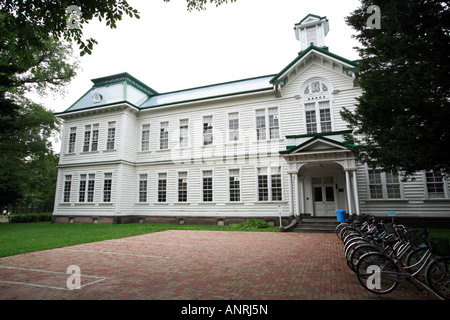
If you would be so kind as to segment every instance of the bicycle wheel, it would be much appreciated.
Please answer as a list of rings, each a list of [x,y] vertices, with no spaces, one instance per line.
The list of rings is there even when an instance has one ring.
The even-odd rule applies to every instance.
[[[425,276],[428,286],[438,295],[445,300],[449,300],[450,296],[450,258],[438,258],[431,261],[428,265],[425,272]]]
[[[417,275],[415,273],[421,269],[424,264],[426,259],[429,254],[428,250],[425,248],[415,248],[408,253],[405,260],[404,259],[403,269],[409,273],[415,275],[414,277],[418,280],[424,282],[425,280],[425,269],[422,269]]]
[[[350,225],[346,222],[342,222],[336,227],[335,232],[338,237],[338,238],[342,240],[340,236],[340,234],[343,228],[347,227],[348,226]]]
[[[355,267],[358,279],[361,285],[367,290],[376,294],[386,294],[392,292],[397,287],[398,283],[396,275],[399,271],[397,265],[388,257],[382,253],[378,252],[370,252],[361,256],[357,262]]]
[[[371,244],[367,243],[363,244],[360,244],[352,250],[352,251],[349,255],[347,261],[347,263],[351,269],[355,272],[356,272],[356,264],[357,262],[364,254],[372,252],[379,252],[379,248]]]

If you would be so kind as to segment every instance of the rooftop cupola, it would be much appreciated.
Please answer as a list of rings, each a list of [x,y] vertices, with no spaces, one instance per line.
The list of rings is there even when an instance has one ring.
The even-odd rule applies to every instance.
[[[329,30],[329,23],[327,18],[311,14],[306,15],[299,23],[295,24],[294,28],[296,37],[300,42],[300,47],[302,51],[308,48],[311,44],[311,43],[318,47],[325,47],[325,38]]]

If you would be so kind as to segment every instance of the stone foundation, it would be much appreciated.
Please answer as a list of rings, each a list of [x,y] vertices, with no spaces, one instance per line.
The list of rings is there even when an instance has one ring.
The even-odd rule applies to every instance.
[[[245,221],[249,219],[264,220],[271,226],[279,226],[280,222],[278,217],[210,217],[188,216],[79,216],[57,215],[52,215],[52,223],[87,223],[110,224],[146,223],[157,224],[193,225],[228,225]],[[288,225],[290,221],[288,217],[282,217],[282,225]]]

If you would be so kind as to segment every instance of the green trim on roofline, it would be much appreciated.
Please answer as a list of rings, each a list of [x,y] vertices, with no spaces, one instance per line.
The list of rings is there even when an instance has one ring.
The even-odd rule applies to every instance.
[[[98,106],[96,105],[78,109],[71,110],[67,110],[62,112],[56,113],[54,113],[55,116],[59,116],[72,113],[87,111],[93,109],[100,109],[106,107],[114,106],[118,106],[119,107],[121,105],[127,104],[131,107],[135,108],[135,109],[139,110],[140,108],[132,103],[126,100],[121,100],[123,101],[114,102]]]
[[[343,131],[326,132],[320,133],[316,133],[297,135],[290,135],[286,136],[287,139],[313,137],[320,137],[333,135],[346,134],[352,133],[352,130],[341,130]]]
[[[273,87],[271,86],[266,88],[237,92],[227,94],[212,96],[210,96],[199,98],[189,100],[185,100],[167,103],[163,104],[159,104],[154,106],[142,107],[139,108],[139,110],[147,110],[166,106],[179,104],[188,103],[199,101],[209,100],[211,99],[222,98],[240,95],[252,93],[254,93],[266,91],[272,91]]]
[[[313,14],[309,14],[306,16],[301,20],[300,21],[300,22],[295,24],[295,26],[302,24],[306,19],[310,17],[314,17],[320,19],[320,20],[325,19],[327,19],[326,16],[321,17],[317,15]]]
[[[156,95],[159,93],[154,90],[139,80],[126,72],[122,73],[116,74],[104,77],[97,78],[91,80],[94,84],[94,88],[108,85],[116,83],[126,82],[134,86],[145,93],[151,95]]]
[[[319,51],[318,52],[336,59],[342,62],[352,66],[351,70],[357,67],[357,63],[355,61],[351,61],[338,55],[332,53],[311,43],[309,47],[303,51],[299,52],[298,56],[290,63],[280,72],[271,79],[270,82],[272,84],[277,82],[279,77],[280,77],[288,70],[300,60],[313,50]]]
[[[296,146],[287,146],[286,149],[279,152],[281,154],[288,154],[292,153],[306,145],[317,140],[323,140],[323,141],[342,146],[348,149],[354,145],[348,142],[344,141],[345,142],[340,142],[326,137],[326,134],[315,134],[311,135],[306,135],[296,136],[299,137],[310,137],[312,138]],[[342,131],[338,132],[334,132],[327,135],[333,135],[339,134],[342,132],[348,132],[346,131]],[[325,150],[339,150],[336,148],[328,148]],[[325,149],[321,148],[323,149],[312,150],[315,151],[324,151]],[[294,136],[289,136],[292,137]]]

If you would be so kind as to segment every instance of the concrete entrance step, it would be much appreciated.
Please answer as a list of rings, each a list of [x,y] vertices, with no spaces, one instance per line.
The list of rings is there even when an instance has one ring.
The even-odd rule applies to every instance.
[[[294,232],[323,233],[334,233],[336,227],[339,223],[336,218],[328,217],[302,217],[300,223],[299,221],[293,229]]]

